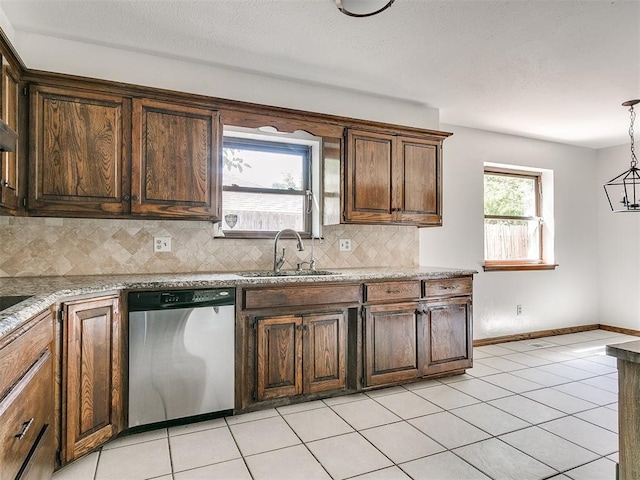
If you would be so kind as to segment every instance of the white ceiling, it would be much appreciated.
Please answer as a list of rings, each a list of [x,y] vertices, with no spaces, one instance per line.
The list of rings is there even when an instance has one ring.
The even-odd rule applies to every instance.
[[[441,122],[597,148],[628,143],[629,113],[620,103],[640,96],[640,0],[397,0],[390,9],[374,17],[357,19],[340,14],[332,0],[0,0],[0,6],[16,31],[41,34],[272,75],[423,104],[439,110]]]

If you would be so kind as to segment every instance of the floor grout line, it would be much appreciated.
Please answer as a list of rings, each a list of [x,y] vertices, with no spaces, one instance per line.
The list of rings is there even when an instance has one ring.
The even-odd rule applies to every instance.
[[[602,454],[582,444],[564,437],[559,433],[547,430],[543,426],[549,423],[571,418],[590,426],[588,432],[593,427],[617,436],[618,433],[608,428],[578,416],[585,413],[605,408],[617,414],[614,409],[608,407],[616,405],[617,401],[602,404],[608,397],[597,392],[605,392],[610,395],[616,395],[616,392],[612,392],[610,382],[605,381],[597,382],[598,378],[610,378],[617,370],[607,371],[614,368],[605,361],[599,362],[588,359],[597,357],[599,353],[583,356],[576,356],[567,360],[552,361],[541,365],[531,366],[523,364],[523,368],[516,369],[483,376],[474,376],[472,372],[467,374],[468,378],[455,382],[443,382],[439,381],[419,388],[409,388],[412,384],[402,385],[402,390],[395,387],[387,387],[396,390],[384,393],[385,389],[374,389],[361,393],[363,397],[355,400],[331,404],[324,401],[312,408],[288,412],[274,408],[274,414],[265,417],[248,420],[238,423],[229,423],[229,417],[225,418],[223,425],[215,426],[194,432],[181,433],[177,436],[185,436],[211,429],[226,428],[240,456],[239,458],[217,461],[183,471],[195,470],[213,465],[217,465],[241,459],[248,475],[253,480],[259,480],[256,476],[256,472],[251,472],[246,458],[290,448],[301,444],[329,478],[333,478],[328,469],[313,452],[308,445],[316,442],[346,436],[355,433],[379,454],[392,464],[387,467],[376,468],[345,478],[353,478],[365,473],[372,474],[390,468],[397,468],[408,478],[412,478],[408,471],[404,469],[403,465],[418,461],[425,460],[440,454],[449,453],[468,466],[492,479],[492,476],[458,454],[457,450],[491,440],[495,440],[557,472],[543,479],[551,479],[556,476],[563,475],[596,462],[606,462],[602,465],[616,464],[610,457],[616,454],[617,450],[606,454]],[[501,437],[523,431],[532,428],[538,428],[551,435],[593,454],[596,458],[563,470],[557,469],[542,460],[511,444]],[[363,432],[373,429],[401,423],[408,425],[442,448],[442,451],[429,454],[398,463],[394,462],[390,455],[375,445],[375,436],[371,441]],[[288,430],[292,432],[299,443],[275,448],[246,455],[243,454],[232,427],[274,418],[280,418]],[[486,434],[488,438],[477,440],[450,448],[445,447],[437,440],[438,434],[434,437],[416,427],[410,421],[442,413],[448,413],[468,425]],[[313,412],[322,409],[328,409],[354,431],[352,431],[310,440],[306,443],[287,418],[293,415]],[[496,409],[514,418],[525,422],[527,426],[522,426],[513,430],[494,434],[462,417],[462,408],[485,405]],[[366,405],[374,405],[395,416],[397,420],[377,424],[358,429],[344,416],[339,413],[343,405],[353,404],[356,409],[357,404],[366,400],[372,402]],[[499,400],[518,397],[526,399],[544,408],[558,412],[561,416],[534,423],[492,403]],[[416,397],[442,410],[405,419],[406,413],[402,416],[393,409],[394,404],[384,405],[384,399],[394,395],[404,395],[408,392]],[[561,394],[585,401],[593,406],[586,409],[568,413],[544,402],[545,396],[541,393],[538,398],[529,398],[526,394],[544,390],[553,390]],[[417,391],[427,390],[434,387],[450,387],[441,391],[450,393],[455,398],[473,400],[474,403],[445,408],[426,397],[419,395]],[[455,387],[455,383],[466,382],[477,380],[480,389],[484,385],[504,390],[509,395],[484,400]],[[503,377],[497,379],[495,384],[486,380],[489,376],[506,375],[528,382],[539,385],[539,388],[518,392],[514,392],[504,386]],[[525,377],[521,377],[516,373],[528,370],[534,370],[567,380],[565,382],[552,385],[542,385]],[[551,369],[547,370],[540,368],[554,365],[561,365],[586,373],[587,377],[574,380],[555,372]],[[537,351],[558,347],[570,350],[572,345],[579,349],[581,344],[598,343],[605,343],[607,339],[598,337],[578,341],[574,343],[541,348]],[[171,474],[166,474],[173,479],[180,472],[174,472],[174,453],[171,447],[171,437],[167,428],[165,429],[168,451]],[[527,351],[514,350],[509,353],[488,354],[475,363],[480,366],[491,368],[490,361],[487,366],[482,360],[501,357],[514,354],[523,354],[527,355]],[[99,480],[98,473],[104,451],[102,448],[97,451],[97,455],[91,476],[81,480]],[[123,451],[129,447],[150,442],[157,439],[152,439],[121,446],[108,450],[110,452]],[[601,367],[594,367],[599,373],[579,367],[589,367],[588,364],[580,365],[581,360]],[[55,475],[54,480],[72,480],[71,476],[65,478],[63,470]],[[574,391],[570,389],[569,385],[580,385],[583,390]],[[564,365],[568,362],[578,363],[578,365]],[[588,380],[592,380],[597,384],[584,383]],[[546,337],[535,340],[539,342],[545,341]],[[594,396],[601,399],[597,402],[593,401]],[[566,387],[560,391],[555,387]],[[520,363],[515,360],[506,359],[515,363]],[[599,385],[607,386],[609,390],[603,388]],[[594,390],[584,389],[583,385]],[[585,393],[590,399],[584,398]],[[562,397],[557,401],[564,401]]]

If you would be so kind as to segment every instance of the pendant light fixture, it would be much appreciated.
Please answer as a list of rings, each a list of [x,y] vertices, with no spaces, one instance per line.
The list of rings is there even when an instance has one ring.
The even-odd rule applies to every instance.
[[[637,161],[634,144],[634,123],[636,115],[634,109],[634,105],[640,103],[640,99],[623,102],[623,106],[629,107],[630,117],[630,126],[629,130],[631,158],[630,169],[626,171],[604,184],[604,189],[612,211],[615,213],[624,212],[640,212],[640,170],[637,166]]]
[[[387,9],[393,4],[395,0],[335,0],[335,3],[338,9],[344,14],[353,17],[357,17],[359,18],[372,16],[382,12]]]

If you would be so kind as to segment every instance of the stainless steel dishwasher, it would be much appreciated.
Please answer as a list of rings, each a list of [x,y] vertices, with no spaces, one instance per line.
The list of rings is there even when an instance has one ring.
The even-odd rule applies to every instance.
[[[231,413],[234,407],[234,376],[235,290],[231,288],[150,292],[131,292],[128,297],[129,317],[129,381],[128,426],[151,428],[169,423],[183,423],[192,420]]]

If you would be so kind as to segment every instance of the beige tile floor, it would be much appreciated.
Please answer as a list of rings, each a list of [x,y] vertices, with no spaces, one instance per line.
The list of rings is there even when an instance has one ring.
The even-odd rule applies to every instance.
[[[456,480],[489,479],[535,480],[539,479],[614,480],[617,457],[617,373],[614,359],[604,354],[605,345],[638,339],[602,330],[475,348],[474,367],[462,375],[357,394],[121,437],[54,474],[54,480],[160,479],[165,480],[230,479],[408,479]]]

